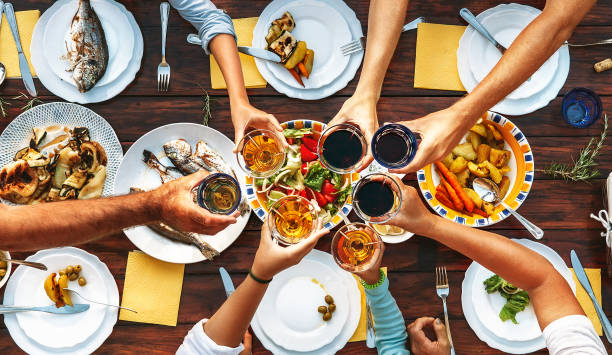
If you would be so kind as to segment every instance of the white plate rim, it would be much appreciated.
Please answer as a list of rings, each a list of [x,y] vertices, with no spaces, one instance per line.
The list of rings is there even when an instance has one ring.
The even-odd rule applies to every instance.
[[[194,263],[207,260],[199,251],[191,255],[197,255],[189,259],[177,259],[166,255],[158,250],[152,251],[151,248],[156,246],[141,243],[139,234],[146,232],[149,236],[164,238],[145,226],[139,226],[123,229],[126,235],[134,245],[147,254],[157,259],[172,263]],[[140,137],[130,147],[125,155],[127,157],[134,148],[146,143],[144,143],[148,137],[156,134],[161,131],[168,130],[175,130],[179,132],[186,130],[197,130],[210,133],[212,131],[216,132],[212,134],[222,136],[233,148],[233,142],[222,133],[211,127],[193,123],[181,122],[164,125],[151,130]],[[246,227],[251,214],[250,209],[248,214],[238,217],[238,221],[235,225],[241,226],[241,231],[234,236],[227,237],[229,244],[224,248],[217,249],[220,253],[231,246],[242,233]],[[243,198],[246,198],[244,182],[244,173],[236,164],[234,156],[228,159],[224,157],[227,163],[231,165],[238,178],[241,187]],[[122,189],[120,179],[123,174],[124,164],[128,164],[127,160],[123,159],[117,173],[113,186],[115,195],[125,193]],[[198,250],[195,246],[184,244],[185,248],[192,250]],[[206,136],[204,132],[201,136],[203,140]],[[183,243],[172,241],[174,243],[181,244]],[[143,152],[138,152],[139,156]]]
[[[101,346],[111,334],[116,323],[118,313],[117,309],[113,307],[109,307],[103,322],[98,331],[91,336],[86,342],[76,345],[75,349],[71,348],[65,349],[53,349],[42,347],[33,340],[29,338],[19,326],[15,314],[4,314],[4,320],[5,324],[14,342],[25,352],[32,354],[89,354],[93,352]],[[112,304],[119,304],[119,291],[115,280],[106,264],[101,261],[98,257],[81,249],[73,247],[62,247],[42,250],[26,258],[27,261],[36,261],[41,256],[49,255],[58,252],[62,254],[69,253],[73,253],[78,256],[90,259],[94,263],[99,263],[101,274],[106,278],[109,297]],[[9,282],[5,291],[3,303],[8,303],[13,304],[14,300],[12,298],[16,285],[24,267],[20,265],[15,271]]]

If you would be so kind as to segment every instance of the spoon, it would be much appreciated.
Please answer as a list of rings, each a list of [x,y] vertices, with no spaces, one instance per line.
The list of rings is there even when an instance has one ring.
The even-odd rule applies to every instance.
[[[502,201],[499,195],[500,194],[498,186],[494,182],[489,179],[483,178],[476,178],[473,182],[473,189],[479,196],[483,200],[490,203],[494,203],[495,205],[500,204],[510,212],[536,239],[542,239],[544,234],[543,230],[519,214]]]
[[[4,261],[16,264],[18,264],[35,268],[45,271],[49,270],[48,269],[44,264],[35,262],[30,262],[22,260],[9,259],[0,254],[0,261]]]
[[[77,291],[73,289],[69,288],[63,288],[63,290],[72,292],[74,293],[84,300],[88,302],[94,303],[107,306],[114,307],[127,310],[135,313],[139,313],[138,312],[129,308],[100,302],[95,301],[88,299],[83,296]]]

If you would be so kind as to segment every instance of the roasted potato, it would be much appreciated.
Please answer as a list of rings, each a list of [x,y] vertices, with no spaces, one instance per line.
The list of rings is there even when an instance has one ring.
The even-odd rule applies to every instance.
[[[486,123],[486,125],[488,129],[492,134],[495,140],[497,141],[501,141],[503,140],[503,136],[495,126],[494,124],[490,123]]]
[[[489,177],[497,184],[501,183],[502,176],[501,172],[490,162],[488,161],[484,161],[484,162],[478,165],[478,167],[486,168],[489,172]]]
[[[473,132],[469,132],[467,137],[467,141],[471,143],[474,150],[477,150],[479,146],[481,143],[481,138],[478,134]]]
[[[305,42],[303,41],[298,41],[297,45],[293,53],[289,58],[285,64],[284,64],[287,69],[292,69],[297,66],[297,64],[303,61],[307,51],[307,47]]]
[[[479,164],[489,159],[490,155],[491,148],[489,145],[485,144],[480,144],[477,149],[477,163]]]
[[[506,150],[501,150],[492,148],[490,151],[489,157],[489,161],[498,168],[501,168],[505,166],[508,162],[511,156],[511,152]]]
[[[492,215],[494,213],[494,209],[495,209],[494,205],[488,202],[484,201],[483,202],[482,208],[484,212],[488,215]]]
[[[457,174],[467,169],[467,160],[462,156],[458,156],[451,164],[449,170],[454,173]]]
[[[456,175],[457,179],[461,186],[465,187],[467,184],[468,179],[470,176],[470,171],[467,169],[457,174]]]
[[[502,199],[505,197],[509,189],[510,185],[510,180],[507,176],[503,176],[499,184],[500,196],[498,196]]]
[[[477,124],[470,128],[470,131],[476,133],[481,136],[484,137],[488,136],[487,135],[487,130],[483,124]]]
[[[482,177],[484,178],[489,176],[489,172],[487,168],[485,166],[477,165],[472,162],[468,162],[468,169],[470,173],[478,177]]]
[[[314,51],[308,48],[304,59],[303,62],[306,68],[308,74],[310,75],[312,71],[314,60]]]
[[[474,160],[477,156],[475,151],[473,148],[471,143],[467,142],[465,143],[460,144],[454,148],[452,152],[454,155],[461,156],[467,160],[470,161]]]
[[[454,158],[452,153],[449,153],[441,162],[448,168],[450,168],[450,166],[452,163]]]
[[[509,166],[505,166],[499,169],[502,174],[508,174],[506,173],[510,172],[510,168]]]
[[[474,202],[474,205],[480,209],[481,209],[483,202],[483,201],[477,193],[473,190],[469,188],[464,188],[464,190],[469,198]]]
[[[59,293],[58,286],[55,280],[56,273],[51,273],[45,280],[44,285],[44,289],[48,297],[55,303],[57,303],[59,298]]]
[[[59,277],[59,279],[58,284],[60,293],[60,297],[65,304],[69,306],[72,306],[72,304],[70,296],[68,291],[64,291],[64,288],[68,287],[68,278],[65,274]]]

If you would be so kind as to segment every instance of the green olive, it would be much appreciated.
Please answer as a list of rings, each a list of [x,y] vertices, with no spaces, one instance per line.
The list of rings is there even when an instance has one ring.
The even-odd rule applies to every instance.
[[[86,284],[87,283],[85,278],[84,277],[80,277],[78,280],[79,287],[80,286],[85,286]]]
[[[318,312],[323,314],[327,313],[327,307],[325,306],[319,306],[318,308]]]
[[[0,268],[6,268],[7,266],[7,262],[5,261],[0,261]]]
[[[69,280],[72,281],[73,281],[77,280],[78,276],[77,274],[73,273],[72,273],[68,275]]]
[[[73,266],[70,266],[70,265],[65,268],[65,273],[68,275],[73,273],[74,271],[74,270]]]
[[[0,278],[5,276],[6,274],[6,269],[0,269]]]
[[[335,302],[334,301],[331,295],[326,295],[325,297],[325,301],[327,304],[331,304]]]
[[[326,321],[328,321],[332,318],[332,314],[330,312],[326,312],[323,316],[323,320]]]
[[[82,269],[81,265],[75,265],[74,268],[74,272],[78,274],[80,273]]]
[[[333,303],[328,306],[329,312],[333,313],[336,309],[336,305]]]

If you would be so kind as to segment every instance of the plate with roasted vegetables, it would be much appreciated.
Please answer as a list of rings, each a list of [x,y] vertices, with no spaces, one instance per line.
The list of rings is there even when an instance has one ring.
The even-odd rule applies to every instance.
[[[352,183],[360,178],[358,173],[340,175],[327,169],[321,164],[317,155],[317,146],[319,138],[325,127],[325,123],[309,120],[295,120],[280,124],[284,129],[283,133],[289,145],[284,166],[273,175],[267,178],[256,178],[249,176],[245,177],[246,184],[247,198],[256,215],[263,221],[270,206],[281,198],[288,195],[299,195],[313,202],[318,208],[319,217],[325,228],[332,228],[341,222],[342,218],[339,214],[348,215],[352,208],[351,199]]]
[[[25,260],[43,263],[49,268],[47,272],[23,266],[17,267],[6,286],[3,303],[7,305],[64,307],[71,304],[90,304],[77,295],[59,289],[66,286],[75,289],[86,298],[105,303],[119,305],[119,292],[115,281],[107,266],[95,256],[81,249],[70,247],[41,250]],[[5,323],[13,339],[22,350],[28,353],[93,353],[111,333],[117,318],[117,308],[91,304],[89,309],[81,313],[67,314],[54,314],[39,312],[24,312],[13,314],[5,314]]]
[[[545,343],[529,294],[525,291],[474,261],[466,272],[462,287],[462,308],[467,321],[478,337],[492,347],[508,353],[528,353],[536,351],[545,347]],[[576,286],[570,271],[561,257],[552,249],[544,245],[528,239],[513,239],[514,242],[521,244],[545,257],[565,279],[575,293]]]
[[[530,190],[534,176],[534,165],[533,154],[525,136],[512,122],[497,113],[487,112],[469,131],[459,144],[443,160],[427,166],[416,173],[420,189],[427,202],[439,215],[458,223],[476,227],[482,227],[494,224],[506,218],[510,213],[502,206],[492,204],[482,200],[474,190],[472,183],[475,178],[488,178],[496,184],[500,192],[500,199],[516,211],[524,201]]]

